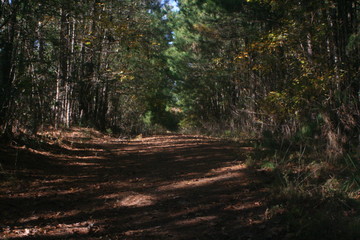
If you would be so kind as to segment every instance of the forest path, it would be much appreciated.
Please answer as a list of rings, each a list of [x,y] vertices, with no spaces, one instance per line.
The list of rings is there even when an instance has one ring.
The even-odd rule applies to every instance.
[[[248,147],[207,137],[183,135],[166,135],[149,137],[126,141],[112,138],[92,139],[74,138],[67,141],[67,147],[44,151],[32,150],[17,151],[18,164],[23,170],[19,172],[17,183],[0,186],[0,228],[0,239],[126,239],[130,240],[141,239],[218,239],[266,239],[264,216],[266,209],[266,198],[268,194],[262,179],[255,171],[247,169],[243,161]],[[5,154],[11,157],[14,152],[9,151]]]

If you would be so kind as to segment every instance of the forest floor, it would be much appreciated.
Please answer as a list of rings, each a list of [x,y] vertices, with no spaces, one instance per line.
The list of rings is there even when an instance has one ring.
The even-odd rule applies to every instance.
[[[61,133],[61,142],[58,135],[52,138],[50,132],[45,137],[58,144],[51,144],[45,141],[37,146],[0,147],[0,158],[2,165],[3,177],[0,188],[0,239],[151,239],[195,239],[228,239],[232,240],[245,239],[279,239],[277,226],[265,220],[269,193],[266,182],[267,178],[264,174],[253,169],[248,169],[244,163],[245,155],[253,149],[245,144],[222,141],[214,138],[190,135],[163,135],[130,139],[113,138],[90,130],[79,129]]]

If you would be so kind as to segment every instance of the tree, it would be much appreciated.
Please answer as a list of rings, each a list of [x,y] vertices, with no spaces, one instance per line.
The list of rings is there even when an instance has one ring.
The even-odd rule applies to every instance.
[[[313,139],[320,134],[326,139],[329,153],[341,153],[349,139],[358,134],[358,96],[359,88],[357,79],[358,71],[358,48],[357,1],[262,1],[258,0],[242,1],[224,1],[210,0],[188,1],[179,1],[180,11],[173,16],[175,40],[173,46],[168,52],[170,65],[177,82],[179,93],[187,111],[187,116],[206,129],[216,127],[221,130],[243,131],[260,136],[262,132],[270,132],[276,136],[294,139],[301,135],[304,129],[310,129],[311,134],[306,136]]]
[[[32,0],[30,1],[3,1],[0,16],[2,34],[1,38],[0,53],[1,74],[0,125],[3,132],[10,134],[21,128],[35,134],[40,127],[48,124],[58,127],[67,127],[78,124],[95,127],[102,130],[109,128],[130,132],[140,130],[144,114],[153,108],[149,101],[160,94],[162,98],[167,99],[164,94],[168,88],[167,67],[162,53],[167,47],[169,31],[166,27],[163,6],[157,1],[110,1],[94,0],[82,2],[75,2],[66,0],[48,1]],[[166,103],[155,114],[163,114]]]

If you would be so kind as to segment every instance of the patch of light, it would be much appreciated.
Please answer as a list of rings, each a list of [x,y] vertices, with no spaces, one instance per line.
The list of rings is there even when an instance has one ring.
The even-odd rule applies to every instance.
[[[221,174],[223,175],[213,176],[209,177],[192,179],[183,181],[179,181],[171,184],[159,187],[160,192],[161,191],[165,191],[179,189],[191,188],[198,187],[206,185],[209,185],[219,181],[235,178],[242,176],[242,173],[236,172],[230,172],[232,173]]]
[[[217,217],[215,216],[203,216],[201,217],[197,217],[190,219],[181,220],[176,223],[178,225],[191,225],[198,224],[204,222],[213,221],[217,219]]]
[[[176,1],[174,0],[170,0],[169,3],[172,8],[173,9],[171,10],[176,12],[180,10]]]
[[[178,2],[177,4],[176,0],[171,0],[165,1],[167,0],[162,0],[161,3],[163,4],[167,3],[171,8],[171,11],[178,12],[180,10],[178,6]]]
[[[119,207],[140,207],[149,206],[154,204],[156,200],[156,198],[150,195],[147,195],[135,193],[128,196],[117,202],[116,206]]]

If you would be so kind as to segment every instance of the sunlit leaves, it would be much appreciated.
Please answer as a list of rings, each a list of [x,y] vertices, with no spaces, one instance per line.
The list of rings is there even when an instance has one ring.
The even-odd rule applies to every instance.
[[[285,120],[288,116],[290,112],[294,112],[292,108],[291,107],[291,100],[287,94],[283,92],[279,92],[271,91],[265,98],[262,102],[261,105],[263,111],[273,117],[277,119],[275,120],[281,121]]]
[[[249,58],[249,52],[245,51],[243,51],[239,53],[235,58],[235,60],[238,59],[245,59]]]

